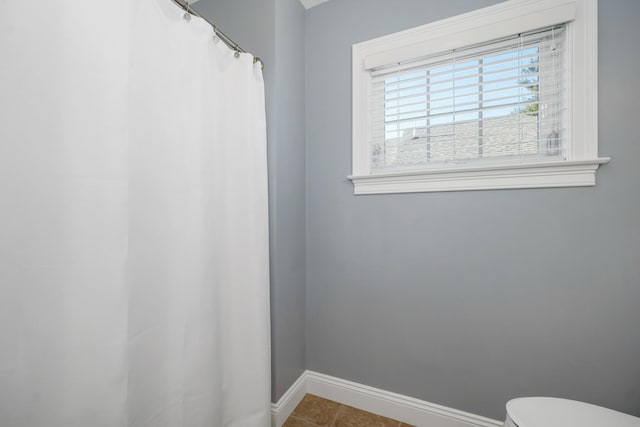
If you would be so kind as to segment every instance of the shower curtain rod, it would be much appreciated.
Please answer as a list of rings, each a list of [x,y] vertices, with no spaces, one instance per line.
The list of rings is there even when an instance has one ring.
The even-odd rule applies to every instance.
[[[248,53],[238,45],[238,44],[217,28],[218,27],[191,8],[188,2],[183,0],[172,0],[186,12],[192,15],[202,19],[210,25],[211,25],[215,33],[228,47],[236,52],[236,54],[241,53]],[[260,62],[262,69],[264,69],[264,63],[261,58],[254,56],[253,63]]]

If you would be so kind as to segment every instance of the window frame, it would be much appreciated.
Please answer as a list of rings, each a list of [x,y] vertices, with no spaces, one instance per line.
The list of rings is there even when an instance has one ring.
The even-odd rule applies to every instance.
[[[353,45],[352,50],[353,108],[352,173],[348,178],[354,183],[354,194],[368,194],[526,188],[594,186],[596,169],[610,158],[598,157],[597,30],[597,0],[510,0],[499,4]],[[371,125],[369,98],[371,79],[370,69],[499,38],[567,22],[567,39],[569,59],[568,78],[572,83],[569,89],[568,116],[569,133],[565,160],[524,160],[520,162],[488,159],[468,165],[462,164],[431,166],[407,170],[372,172],[370,147]]]

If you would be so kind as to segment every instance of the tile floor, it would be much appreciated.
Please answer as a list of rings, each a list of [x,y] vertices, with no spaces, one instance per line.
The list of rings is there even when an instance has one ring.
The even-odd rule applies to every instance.
[[[306,394],[302,400],[282,427],[414,427],[395,420],[384,417],[367,412],[310,394]]]

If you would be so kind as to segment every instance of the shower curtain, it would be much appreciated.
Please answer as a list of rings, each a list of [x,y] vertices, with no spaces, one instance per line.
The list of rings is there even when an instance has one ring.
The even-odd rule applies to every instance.
[[[170,0],[116,0],[93,2],[58,0],[35,2],[0,0],[0,427],[176,427],[269,426],[270,416],[267,193],[264,91],[261,68],[247,53],[237,56],[215,38],[209,25],[196,17],[188,21]]]

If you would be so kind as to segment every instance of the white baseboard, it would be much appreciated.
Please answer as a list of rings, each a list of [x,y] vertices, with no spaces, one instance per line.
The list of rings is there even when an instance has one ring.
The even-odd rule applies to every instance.
[[[502,427],[502,422],[402,395],[310,371],[305,371],[276,404],[272,404],[272,427],[281,427],[291,413],[307,392],[312,394],[347,405],[351,406],[420,427]]]
[[[310,371],[305,371],[292,385],[276,403],[271,403],[272,421],[272,427],[281,427],[296,407],[304,397],[307,392],[307,373]]]

